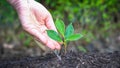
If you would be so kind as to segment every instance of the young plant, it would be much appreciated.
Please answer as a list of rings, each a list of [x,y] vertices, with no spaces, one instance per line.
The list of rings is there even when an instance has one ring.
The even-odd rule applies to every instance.
[[[54,40],[63,44],[64,48],[64,52],[66,53],[67,43],[70,41],[74,41],[80,39],[83,35],[79,33],[78,34],[74,34],[74,29],[72,23],[70,23],[65,29],[65,25],[63,21],[58,19],[55,21],[55,25],[56,27],[58,32],[57,32],[53,30],[47,30],[47,33],[50,38]]]

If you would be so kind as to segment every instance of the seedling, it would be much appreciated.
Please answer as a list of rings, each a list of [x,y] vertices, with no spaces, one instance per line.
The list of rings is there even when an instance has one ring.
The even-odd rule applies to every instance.
[[[55,21],[55,25],[56,27],[58,32],[57,32],[53,30],[47,30],[47,33],[50,38],[54,40],[63,44],[64,48],[64,52],[66,53],[67,43],[70,41],[75,41],[81,38],[83,35],[79,33],[78,34],[74,34],[74,29],[72,23],[70,23],[65,29],[65,25],[63,21],[58,19]]]

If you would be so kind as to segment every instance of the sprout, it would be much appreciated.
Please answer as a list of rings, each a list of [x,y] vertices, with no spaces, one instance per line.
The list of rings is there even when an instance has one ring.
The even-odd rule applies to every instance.
[[[47,30],[47,33],[50,38],[58,42],[63,43],[64,47],[64,51],[66,54],[67,43],[70,41],[75,41],[81,38],[82,36],[83,38],[83,35],[79,33],[78,34],[74,34],[74,28],[71,22],[65,29],[65,25],[63,21],[58,19],[55,21],[55,25],[56,27],[58,32],[57,32],[53,30]]]

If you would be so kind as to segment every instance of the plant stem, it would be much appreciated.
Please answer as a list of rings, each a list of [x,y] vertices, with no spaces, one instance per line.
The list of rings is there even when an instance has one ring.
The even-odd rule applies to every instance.
[[[67,44],[64,40],[64,51],[66,55],[67,49]]]

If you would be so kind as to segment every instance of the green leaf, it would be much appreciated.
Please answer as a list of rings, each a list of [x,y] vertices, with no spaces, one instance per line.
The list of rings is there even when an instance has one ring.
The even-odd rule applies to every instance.
[[[56,41],[61,42],[62,42],[62,40],[60,36],[59,37],[58,33],[53,30],[47,30],[47,33],[50,38]]]
[[[55,21],[55,25],[59,33],[64,37],[65,29],[65,25],[63,21],[58,19]]]
[[[65,33],[65,38],[66,38],[73,34],[74,33],[74,29],[72,23],[70,23],[67,27]]]
[[[84,36],[81,34],[74,34],[66,38],[66,41],[74,41],[79,39]]]

